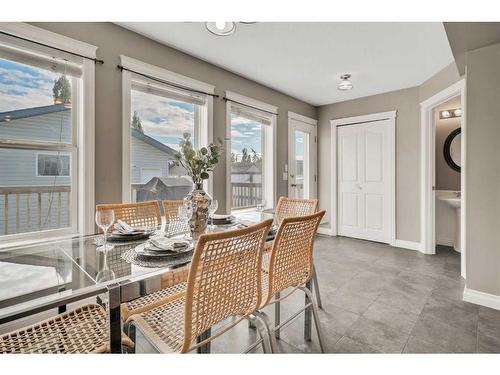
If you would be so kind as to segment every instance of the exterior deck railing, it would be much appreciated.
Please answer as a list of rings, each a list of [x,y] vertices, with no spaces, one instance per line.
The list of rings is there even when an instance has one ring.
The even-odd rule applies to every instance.
[[[71,186],[9,186],[7,187],[0,187],[0,198],[2,198],[2,205],[0,211],[3,217],[3,233],[8,234],[35,231],[57,226],[58,227],[69,226],[71,216],[70,212],[71,206]],[[15,231],[9,226],[14,225]]]

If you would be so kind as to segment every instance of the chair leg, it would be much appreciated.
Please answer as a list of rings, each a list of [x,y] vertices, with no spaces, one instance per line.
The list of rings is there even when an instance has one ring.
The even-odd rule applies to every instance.
[[[257,311],[253,314],[256,318],[256,323],[260,324],[262,329],[263,345],[269,347],[268,353],[277,353],[278,349],[276,339],[271,329],[271,325],[268,316],[264,312]]]
[[[318,308],[323,309],[320,292],[318,280],[316,270],[314,264],[313,265],[313,287],[316,297],[317,304]]]
[[[256,327],[255,322],[255,318],[251,317],[250,317],[246,320],[248,320],[248,328],[251,329],[255,329]]]
[[[124,330],[129,338],[133,341],[134,345],[133,348],[129,348],[128,351],[129,353],[134,354],[136,353],[136,348],[137,344],[136,337],[136,328],[134,324],[125,324],[124,329]]]
[[[318,312],[318,308],[313,298],[312,293],[307,287],[300,287],[300,288],[305,294],[311,303],[312,311],[315,323],[316,330],[319,342],[321,353],[325,353],[325,345],[323,339],[323,335]]]
[[[280,302],[278,302],[274,304],[275,306],[275,327],[279,326],[281,321],[280,308]],[[280,328],[276,329],[274,334],[276,339],[280,339]],[[279,299],[280,298],[280,294],[279,292],[275,295],[275,299]]]

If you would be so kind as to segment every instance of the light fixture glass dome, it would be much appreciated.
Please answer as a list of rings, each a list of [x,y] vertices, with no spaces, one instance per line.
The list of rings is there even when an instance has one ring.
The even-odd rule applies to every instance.
[[[344,74],[340,76],[341,80],[337,87],[339,91],[345,91],[349,90],[353,88],[353,85],[351,81],[350,80],[351,75],[349,74]]]
[[[234,22],[206,22],[206,28],[212,33],[219,36],[227,36],[233,34],[236,28],[236,26]]]
[[[449,111],[448,110],[445,110],[441,111],[441,117],[444,118],[449,118],[451,115]]]
[[[462,110],[459,108],[455,110],[454,113],[455,116],[458,117],[462,116]]]

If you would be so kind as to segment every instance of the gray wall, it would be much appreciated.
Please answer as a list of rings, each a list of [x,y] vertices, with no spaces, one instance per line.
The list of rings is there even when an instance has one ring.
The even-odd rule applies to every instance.
[[[32,23],[36,26],[98,46],[98,56],[105,61],[104,65],[96,67],[96,203],[121,202],[121,172],[122,151],[121,136],[122,132],[121,105],[121,74],[116,66],[119,62],[119,55],[123,54],[214,85],[218,94],[223,94],[225,90],[230,90],[268,103],[279,107],[278,126],[277,175],[281,177],[287,158],[287,112],[292,111],[316,119],[316,110],[313,106],[225,70],[110,23]],[[223,100],[217,99],[214,102],[214,137],[225,138],[225,106]],[[214,195],[219,201],[221,211],[225,211],[225,181],[226,167],[223,161],[215,173]],[[277,179],[278,196],[287,193],[287,182]]]
[[[421,102],[459,80],[458,72],[454,64],[450,64],[418,87],[410,88],[318,107],[318,158],[319,196],[321,208],[329,209],[331,196],[330,191],[331,160],[330,155],[330,120],[340,118],[393,110],[397,110],[396,127],[396,238],[402,240],[420,242],[420,106]],[[326,220],[331,220],[328,211]]]
[[[436,118],[435,159],[435,185],[437,190],[452,190],[459,191],[461,183],[460,177],[460,173],[451,168],[446,162],[443,151],[445,141],[449,134],[454,130],[461,127],[461,118],[439,119],[439,111],[449,109],[461,108],[460,97],[456,97],[444,103],[434,110],[435,120]]]
[[[500,118],[498,112],[500,100],[500,43],[469,52],[467,56],[467,140],[466,149],[467,155],[466,178],[467,219],[466,226],[466,240],[467,288],[493,294],[500,295],[500,154]]]

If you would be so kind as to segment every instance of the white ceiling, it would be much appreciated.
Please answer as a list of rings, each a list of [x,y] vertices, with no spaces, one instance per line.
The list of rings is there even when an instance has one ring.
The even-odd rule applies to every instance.
[[[166,22],[152,23],[130,22],[119,25],[175,48],[314,105],[322,105],[419,85],[453,61],[453,56],[442,23],[292,23],[262,22],[251,24],[238,23],[234,35],[224,37],[216,36],[206,30],[204,23],[184,23]],[[351,73],[354,88],[346,92],[338,91],[336,87],[342,73]]]

